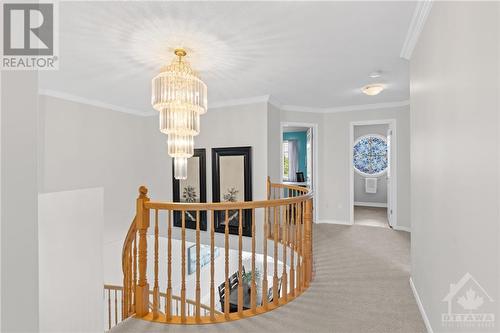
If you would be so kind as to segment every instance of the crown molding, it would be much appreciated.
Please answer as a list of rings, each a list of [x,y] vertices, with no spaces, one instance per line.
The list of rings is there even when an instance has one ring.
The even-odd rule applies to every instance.
[[[406,36],[400,55],[400,57],[410,61],[410,59],[413,51],[418,41],[418,39],[422,31],[431,9],[432,8],[433,0],[425,0],[421,1],[418,1]]]
[[[209,109],[214,109],[235,106],[253,104],[261,103],[265,103],[269,102],[270,98],[270,95],[263,95],[261,96],[250,97],[248,98],[236,99],[224,101],[212,103],[209,103],[208,108]]]
[[[149,111],[145,112],[134,109],[127,108],[107,103],[92,99],[90,99],[67,93],[59,91],[52,90],[46,89],[40,89],[38,92],[39,95],[47,96],[69,101],[92,106],[111,110],[121,112],[138,116],[150,116],[156,114],[154,111]]]
[[[220,108],[261,103],[267,103],[272,105],[283,111],[317,113],[324,114],[340,112],[357,111],[372,110],[407,106],[410,104],[409,100],[381,103],[343,106],[339,107],[320,108],[290,105],[285,105],[280,102],[270,95],[263,95],[254,97],[217,102],[209,105],[208,109],[215,111]],[[149,111],[145,112],[134,109],[127,108],[91,99],[86,98],[71,94],[59,91],[44,89],[39,89],[38,94],[78,103],[125,113],[140,116],[150,116],[158,114],[154,111]]]
[[[407,106],[411,103],[408,99],[403,101],[400,101],[370,104],[354,105],[326,108],[316,108],[300,106],[288,105],[284,105],[280,106],[281,110],[295,112],[299,112],[320,113],[325,114],[343,112],[372,110],[390,108],[400,107]]]

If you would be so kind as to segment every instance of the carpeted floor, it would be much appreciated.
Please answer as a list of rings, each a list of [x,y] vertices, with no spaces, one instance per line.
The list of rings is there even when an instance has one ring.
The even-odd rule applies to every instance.
[[[198,325],[173,325],[153,323],[131,318],[112,329],[112,333],[127,332],[355,332],[365,333],[370,332],[402,332],[406,333],[425,332],[425,328],[409,284],[410,256],[410,237],[408,233],[389,229],[354,225],[350,226],[320,224],[314,226],[315,277],[309,289],[296,300],[273,311],[250,318],[221,324]]]
[[[368,226],[380,227],[389,228],[389,225],[387,217],[387,208],[372,207],[358,206],[354,206],[354,224]]]

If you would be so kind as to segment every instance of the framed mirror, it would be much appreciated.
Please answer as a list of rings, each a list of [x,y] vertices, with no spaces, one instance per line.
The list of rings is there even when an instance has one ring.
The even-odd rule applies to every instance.
[[[187,174],[187,179],[183,180],[176,180],[172,173],[173,185],[173,202],[192,203],[206,203],[206,153],[205,149],[195,149],[193,157],[188,159]],[[196,229],[196,211],[185,211],[185,228]],[[207,211],[200,211],[200,230],[207,230]],[[175,210],[173,215],[174,219],[173,223],[177,228],[182,226],[181,212]]]
[[[212,196],[213,202],[227,202],[252,201],[251,147],[230,147],[226,148],[212,148]],[[251,236],[252,214],[250,209],[242,210],[242,232],[244,236]],[[229,233],[238,235],[239,219],[239,210],[228,211],[228,219]],[[216,232],[225,232],[226,212],[222,211],[217,211],[214,215],[214,226]]]

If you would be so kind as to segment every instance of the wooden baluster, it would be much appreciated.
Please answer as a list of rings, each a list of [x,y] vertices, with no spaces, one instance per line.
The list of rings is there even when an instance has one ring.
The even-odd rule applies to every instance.
[[[122,289],[121,292],[121,307],[120,311],[121,315],[121,320],[122,320],[126,319],[124,317],[125,301],[124,289]]]
[[[225,213],[225,287],[224,306],[224,310],[225,318],[229,320],[229,313],[230,307],[229,303],[230,295],[229,272],[229,212],[226,208]]]
[[[134,263],[133,257],[137,258],[134,253],[133,254],[132,249],[130,246],[129,250],[128,259],[127,279],[128,297],[128,308],[127,318],[131,313],[135,312],[135,302],[136,298],[135,289],[137,286],[137,279],[133,280],[134,276],[133,277],[132,267]],[[135,234],[134,237],[137,237],[137,234]],[[137,259],[135,260],[137,264]]]
[[[264,223],[263,242],[263,268],[262,295],[262,303],[263,307],[267,310],[268,303],[267,292],[268,287],[267,270],[267,247],[268,235],[269,213],[270,209],[269,207],[265,207],[265,219]]]
[[[117,295],[117,291],[115,288],[114,293],[114,298],[115,314],[114,312],[115,318],[115,325],[117,325],[118,321],[118,310]]]
[[[288,298],[288,283],[286,266],[287,260],[287,249],[288,243],[287,245],[288,240],[287,235],[288,237],[288,221],[290,213],[289,210],[291,206],[287,205],[284,207],[285,209],[283,224],[282,239],[281,239],[283,246],[283,261],[282,284],[282,290],[283,288],[282,294],[285,301],[286,302]]]
[[[159,315],[159,293],[158,272],[158,257],[159,241],[158,236],[159,238],[158,219],[158,209],[155,209],[155,216],[154,239],[154,277],[153,300],[153,319],[157,319]]]
[[[108,329],[111,329],[111,298],[111,291],[110,289],[106,290],[108,291]]]
[[[289,242],[290,246],[291,257],[290,264],[290,271],[289,275],[290,279],[290,293],[292,297],[295,297],[295,272],[294,268],[295,262],[294,258],[295,259],[294,255],[296,250],[295,245],[295,234],[296,226],[295,228],[297,209],[297,204],[293,204],[292,209],[291,219],[289,220],[290,240]]]
[[[257,293],[256,284],[256,280],[255,271],[256,273],[255,261],[256,257],[255,252],[256,251],[255,246],[255,226],[256,222],[255,217],[255,210],[256,209],[252,208],[252,225],[251,229],[252,235],[252,271],[251,292],[251,308],[254,313],[256,312],[256,291]]]
[[[242,316],[243,306],[243,279],[242,272],[243,268],[242,263],[242,235],[243,225],[242,227],[243,221],[243,210],[239,208],[239,215],[238,238],[238,250],[239,248],[238,257],[238,313],[241,317]]]
[[[299,293],[302,289],[302,267],[301,262],[302,258],[301,247],[301,233],[302,211],[302,202],[299,202],[298,207],[298,214],[297,216],[298,218],[296,222],[296,237],[297,259],[297,268],[296,272],[297,282],[297,289]]]
[[[181,229],[181,236],[182,240],[181,245],[181,256],[182,260],[181,265],[181,305],[180,303],[181,309],[181,321],[184,322],[186,321],[186,283],[185,279],[186,271],[186,241],[185,214],[186,216],[184,209],[181,212],[181,222],[182,220]]]
[[[266,194],[267,200],[270,200],[271,198],[271,183],[270,178],[271,177],[267,176],[266,183]]]
[[[312,203],[312,199],[308,199],[305,203],[304,225],[304,229],[305,257],[306,261],[305,270],[305,284],[307,288],[312,278],[312,209],[313,211]]]
[[[130,297],[129,290],[129,259],[131,254],[130,253],[129,247],[127,247],[125,251],[126,253],[126,257],[124,261],[125,262],[125,266],[123,270],[124,271],[123,286],[124,286],[122,291],[123,295],[122,299],[123,303],[122,310],[122,320],[124,320],[128,314],[129,298]]]
[[[200,292],[201,294],[200,279],[200,211],[196,211],[196,313],[196,321],[200,321],[200,303],[201,299]]]
[[[273,254],[274,262],[273,287],[273,303],[274,305],[278,305],[278,297],[279,299],[278,290],[278,285],[279,281],[278,276],[278,233],[279,235],[278,226],[278,222],[280,211],[281,206],[278,206],[274,208],[274,232],[273,230],[274,236],[274,256]]]
[[[165,305],[166,321],[170,321],[172,318],[171,302],[172,300],[172,285],[171,281],[172,281],[171,277],[172,269],[172,255],[171,257],[172,249],[172,211],[168,211],[168,219],[167,224],[168,222],[167,230],[168,236],[167,234],[168,239],[167,260],[167,287]]]
[[[210,270],[210,306],[211,311],[210,314],[210,318],[213,322],[215,319],[215,289],[214,274],[215,270],[214,261],[214,229],[215,217],[215,213],[213,210],[211,213],[210,237],[210,261],[211,265]]]
[[[301,223],[300,227],[301,237],[300,243],[301,249],[301,274],[302,290],[305,290],[306,286],[305,277],[305,270],[306,266],[305,257],[305,233],[304,229],[305,215],[305,202],[302,202],[301,217]]]
[[[141,186],[139,190],[140,194],[137,200],[137,217],[136,215],[137,228],[139,232],[139,248],[138,252],[139,256],[139,277],[138,284],[136,287],[136,312],[137,316],[142,317],[149,313],[149,285],[147,281],[147,230],[149,227],[149,209],[145,208],[144,203],[150,200],[147,196],[147,187]]]
[[[132,270],[131,283],[131,287],[130,291],[133,298],[132,303],[131,301],[132,307],[132,311],[136,312],[135,311],[136,307],[136,295],[135,291],[137,286],[137,258],[138,254],[137,241],[137,232],[134,233],[133,249],[133,253],[132,251],[131,256],[132,264],[131,262]]]

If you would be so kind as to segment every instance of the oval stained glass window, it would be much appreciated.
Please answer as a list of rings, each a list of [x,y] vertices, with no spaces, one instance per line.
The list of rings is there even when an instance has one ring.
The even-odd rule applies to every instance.
[[[381,176],[386,170],[388,165],[387,154],[387,143],[385,137],[373,134],[363,136],[357,139],[353,147],[353,165],[355,170],[361,174],[368,176]]]

